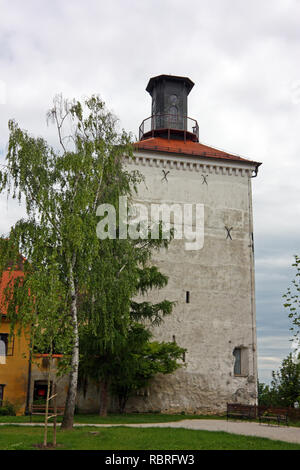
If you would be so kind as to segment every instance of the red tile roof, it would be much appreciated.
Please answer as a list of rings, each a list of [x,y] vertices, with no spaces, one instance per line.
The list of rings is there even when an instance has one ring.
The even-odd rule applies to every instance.
[[[244,163],[249,163],[258,166],[262,163],[243,158],[237,155],[230,154],[224,151],[216,149],[200,143],[189,140],[181,140],[169,139],[158,137],[152,137],[147,139],[136,142],[134,146],[136,150],[145,150],[180,154],[183,155],[189,155],[208,158],[217,159],[236,161]]]
[[[5,316],[7,312],[7,305],[4,291],[5,289],[11,281],[19,277],[23,277],[24,273],[20,270],[14,270],[8,269],[2,273],[2,277],[0,279],[0,324],[1,322],[1,315]]]

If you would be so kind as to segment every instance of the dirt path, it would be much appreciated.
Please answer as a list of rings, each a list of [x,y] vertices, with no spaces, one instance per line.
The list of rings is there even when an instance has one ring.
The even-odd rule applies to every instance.
[[[76,423],[74,427],[114,427],[118,426],[133,427],[161,427],[166,428],[170,427],[175,428],[182,428],[195,430],[222,431],[235,434],[254,436],[269,438],[270,439],[296,443],[300,444],[300,427],[290,427],[255,423],[251,422],[238,422],[222,420],[197,419],[189,420],[181,420],[183,421],[160,423],[130,424],[90,424]],[[43,423],[0,423],[0,425],[36,426],[43,426]]]
[[[155,425],[159,427],[166,427],[183,428],[195,430],[222,431],[235,434],[254,436],[269,438],[270,439],[296,443],[300,444],[300,427],[287,427],[274,425],[262,424],[250,422],[237,422],[222,420],[208,420],[204,419],[198,420],[192,420],[185,420],[177,422],[157,424]],[[147,423],[146,425],[139,425],[142,427],[150,427]]]

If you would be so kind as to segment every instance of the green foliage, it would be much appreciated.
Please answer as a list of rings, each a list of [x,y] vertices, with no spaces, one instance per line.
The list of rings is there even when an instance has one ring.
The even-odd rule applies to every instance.
[[[145,325],[138,323],[132,323],[128,331],[126,336],[120,336],[118,345],[113,351],[109,350],[101,354],[95,354],[98,342],[93,343],[88,335],[82,337],[82,346],[83,356],[80,363],[80,368],[82,376],[91,378],[97,382],[104,380],[109,382],[111,392],[119,398],[119,402],[120,412],[123,412],[129,396],[138,390],[147,386],[150,380],[158,373],[166,374],[171,373],[182,365],[177,360],[182,358],[185,349],[181,348],[174,342],[168,343],[151,342],[150,340],[152,335]]]
[[[62,152],[52,148],[41,138],[33,138],[13,121],[9,122],[10,137],[7,158],[7,169],[0,173],[0,190],[6,189],[11,196],[25,199],[28,219],[19,221],[12,229],[9,235],[10,252],[14,259],[21,253],[31,261],[24,264],[24,280],[16,280],[13,287],[14,293],[8,312],[12,322],[18,320],[23,326],[35,324],[38,313],[40,326],[43,318],[49,318],[49,310],[52,317],[58,317],[61,324],[66,320],[70,325],[70,313],[72,301],[71,284],[76,292],[87,292],[94,297],[94,305],[100,302],[101,289],[97,289],[99,278],[104,276],[104,269],[95,275],[92,267],[106,256],[110,246],[100,246],[96,233],[97,222],[96,209],[101,202],[116,203],[119,194],[130,194],[130,187],[135,185],[139,178],[136,173],[130,175],[123,170],[121,161],[124,154],[131,156],[132,152],[130,137],[123,132],[120,136],[116,131],[116,118],[106,110],[103,102],[98,97],[94,96],[83,103],[63,101],[62,97],[56,97],[53,108],[49,111],[48,116],[57,126]],[[102,308],[102,332],[106,340],[113,338],[114,319],[113,312],[107,313],[107,309]],[[49,325],[45,324],[39,330],[47,331]],[[112,278],[116,274],[109,270],[107,274]],[[58,338],[60,332],[56,331],[52,333]],[[65,123],[68,127],[63,134]],[[16,318],[16,306],[19,313]]]
[[[294,255],[295,261],[292,266],[296,268],[295,279],[292,280],[292,285],[287,290],[286,294],[282,295],[285,300],[284,307],[288,309],[288,316],[292,321],[293,327],[290,328],[293,333],[295,337],[299,337],[300,329],[300,299],[299,295],[300,289],[300,282],[299,278],[300,274],[300,256]]]
[[[129,173],[123,169],[123,156],[132,157],[131,135],[117,131],[117,120],[107,109],[99,97],[93,96],[82,103],[64,100],[61,96],[57,96],[47,117],[56,125],[59,149],[52,147],[41,137],[36,138],[20,128],[14,120],[9,122],[9,142],[5,169],[0,172],[0,191],[25,202],[26,218],[19,221],[11,229],[7,240],[0,243],[0,250],[5,242],[7,247],[1,250],[0,275],[10,265],[15,268],[19,261],[20,253],[26,258],[23,262],[23,273],[12,277],[5,291],[5,300],[8,305],[7,312],[13,332],[23,330],[28,333],[31,349],[50,350],[55,346],[64,352],[64,360],[59,362],[71,370],[66,414],[70,417],[74,413],[79,355],[79,329],[88,317],[89,324],[104,345],[112,347],[115,341],[115,330],[125,333],[129,319],[130,305],[127,292],[135,282],[136,271],[131,271],[130,257],[125,263],[122,253],[122,243],[112,243],[108,240],[100,241],[97,236],[96,229],[99,219],[95,212],[100,203],[109,203],[117,207],[119,195],[130,195],[142,177],[136,172]],[[109,286],[116,297],[114,308],[107,304],[103,295]]]
[[[172,342],[149,342],[151,336],[148,330],[142,324],[134,324],[129,332],[126,344],[119,355],[115,357],[111,364],[112,369],[110,385],[112,393],[118,397],[119,401],[119,409],[121,413],[124,412],[125,406],[128,399],[136,391],[146,387],[151,379],[158,373],[165,374],[171,373],[181,366],[177,359],[181,359],[185,350]]]
[[[11,403],[8,401],[4,401],[0,407],[0,416],[14,416],[16,415],[15,406]]]
[[[273,371],[272,374],[273,379],[270,386],[262,383],[258,383],[258,404],[262,405],[278,407],[293,407],[296,402],[300,403],[300,361],[296,362],[294,361],[291,352],[282,362],[281,368],[277,371]]]
[[[270,388],[270,386],[258,381],[258,405],[265,406],[276,406],[278,399],[277,401],[277,396],[274,390]]]
[[[40,398],[38,399],[37,399],[33,401],[34,405],[45,405],[46,403],[46,398]]]
[[[273,379],[271,383],[271,389],[276,396],[276,403],[277,405],[293,407],[295,402],[300,401],[300,361],[295,362],[292,357],[291,352],[282,362],[281,368],[276,372],[273,371],[272,374]]]
[[[300,450],[300,444],[262,438],[255,436],[231,434],[226,432],[193,430],[189,429],[157,428],[153,427],[149,428],[119,427],[108,427],[102,428],[80,427],[73,432],[57,429],[57,440],[60,450],[115,450],[117,457],[120,450],[170,450],[182,455],[181,450],[283,450]],[[38,450],[37,445],[42,439],[41,427],[27,427],[9,426],[1,426],[0,445],[0,450]],[[187,462],[192,460],[188,455]]]
[[[123,258],[123,266],[130,266],[128,272],[131,278],[127,281],[122,269],[122,276],[116,276],[115,280],[106,284],[102,294],[103,303],[114,312],[118,308],[120,313],[129,307],[129,320],[126,331],[120,327],[114,330],[114,343],[109,345],[101,342],[100,326],[97,322],[99,313],[95,312],[90,316],[82,329],[80,340],[81,348],[80,371],[80,383],[84,389],[88,379],[91,379],[99,384],[110,384],[110,391],[119,397],[120,409],[123,411],[129,396],[137,390],[146,386],[151,378],[158,373],[170,373],[180,366],[177,359],[183,355],[184,350],[173,343],[164,343],[150,342],[151,337],[150,326],[161,324],[165,315],[171,314],[174,302],[165,299],[156,303],[143,300],[131,300],[139,294],[146,294],[149,290],[162,288],[167,285],[168,278],[158,270],[156,266],[151,265],[151,257],[153,250],[168,245],[168,241],[161,238],[154,240],[122,240],[122,250],[118,257]],[[113,253],[120,247],[119,242],[114,247],[114,242],[110,239],[109,244]],[[87,297],[87,310],[92,305]]]
[[[109,413],[107,416],[103,417],[98,414],[85,414],[77,410],[74,419],[75,423],[86,424],[124,424],[147,423],[158,423],[179,421],[185,419],[226,419],[225,415],[222,417],[218,415],[197,415],[195,414],[191,415],[183,413],[179,414],[163,414],[158,411],[149,413],[124,413],[120,414],[116,413]],[[44,421],[44,417],[41,415],[32,415],[31,417],[27,415],[19,416],[5,418],[0,416],[0,423],[28,423],[32,418],[32,422],[40,423]],[[57,422],[62,422],[62,416],[58,416]]]

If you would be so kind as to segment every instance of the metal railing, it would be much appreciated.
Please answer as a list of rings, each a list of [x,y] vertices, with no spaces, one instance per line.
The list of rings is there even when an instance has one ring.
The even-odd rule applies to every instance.
[[[196,120],[189,117],[176,114],[155,114],[143,120],[139,128],[139,141],[146,135],[150,135],[154,136],[156,131],[162,130],[173,131],[181,131],[185,133],[193,134],[198,142],[199,138],[199,128],[198,124]]]

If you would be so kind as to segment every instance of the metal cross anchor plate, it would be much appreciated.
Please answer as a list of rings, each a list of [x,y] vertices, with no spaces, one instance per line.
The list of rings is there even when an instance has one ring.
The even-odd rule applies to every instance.
[[[208,175],[202,175],[204,174],[201,175],[203,179],[202,184],[206,183],[204,184],[208,185],[206,177],[207,179]]]
[[[162,181],[166,180],[168,182],[167,176],[170,172],[171,171],[166,171],[163,169],[162,171],[164,175],[162,179],[160,180]]]
[[[229,228],[225,226],[225,228],[227,232],[227,234],[226,239],[230,238],[232,241],[231,233],[230,233],[233,228],[234,227]]]

